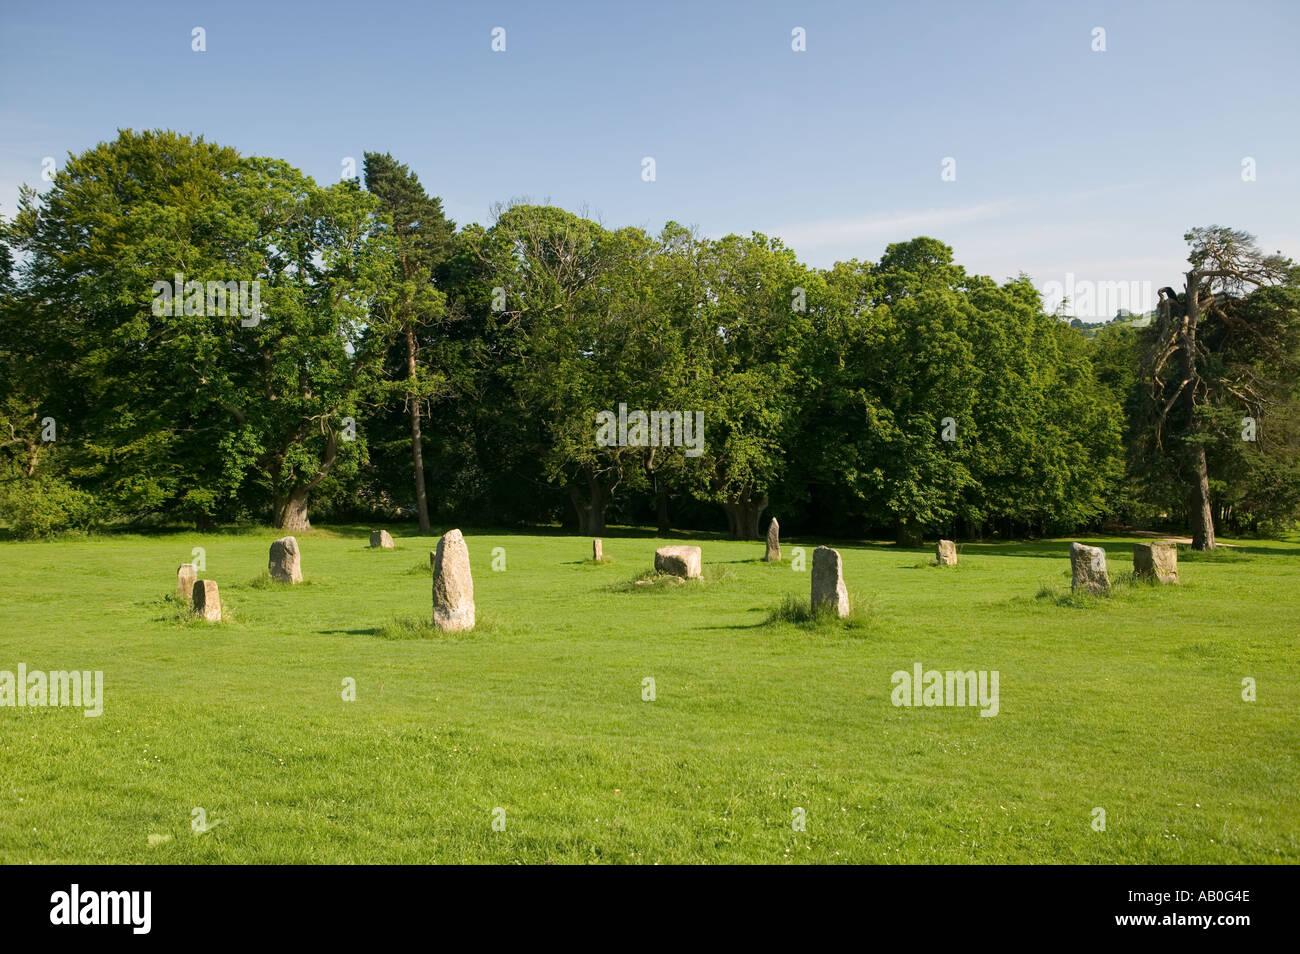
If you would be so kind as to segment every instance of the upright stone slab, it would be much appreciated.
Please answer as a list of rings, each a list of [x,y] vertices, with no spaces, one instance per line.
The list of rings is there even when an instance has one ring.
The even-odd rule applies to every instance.
[[[686,579],[699,579],[701,575],[702,555],[701,548],[697,546],[676,545],[663,547],[656,550],[654,558],[654,569],[658,572]]]
[[[596,538],[592,540],[592,558],[594,562],[603,562],[603,544],[601,539]]]
[[[937,544],[936,551],[937,563],[941,566],[956,566],[958,561],[956,545],[954,541],[940,539]]]
[[[196,569],[194,563],[184,563],[179,566],[177,573],[177,588],[176,592],[177,598],[188,601],[192,601],[194,584],[197,579]]]
[[[292,535],[275,541],[271,546],[268,569],[273,580],[284,583],[296,584],[302,582],[301,561],[297,541]]]
[[[848,617],[850,610],[849,598],[842,571],[842,557],[837,550],[824,546],[819,546],[814,550],[811,578],[811,605],[814,613],[824,606],[831,606],[839,618]]]
[[[779,537],[779,524],[777,519],[773,517],[769,525],[766,538],[766,550],[764,560],[766,562],[780,562],[781,556]]]
[[[433,557],[433,620],[438,628],[449,631],[474,629],[475,621],[475,609],[472,578],[467,546],[459,529],[451,529],[441,537]]]
[[[219,622],[223,619],[217,581],[209,580],[200,580],[194,582],[192,589],[193,612],[208,622]]]
[[[378,530],[370,532],[370,548],[395,549],[394,542],[390,534],[385,530]]]
[[[1088,546],[1076,542],[1071,545],[1072,590],[1103,596],[1109,594],[1110,582],[1107,573],[1105,551],[1101,548]]]
[[[1177,555],[1177,547],[1175,543],[1155,542],[1148,544],[1135,544],[1133,550],[1134,574],[1140,577],[1154,578],[1162,584],[1178,584]]]

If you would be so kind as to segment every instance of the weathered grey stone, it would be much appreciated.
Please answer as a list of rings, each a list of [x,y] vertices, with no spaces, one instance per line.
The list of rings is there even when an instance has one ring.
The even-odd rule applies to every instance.
[[[603,545],[601,539],[592,539],[592,558],[594,562],[603,562]]]
[[[1104,549],[1085,545],[1075,542],[1071,546],[1072,589],[1100,596],[1108,594],[1110,587],[1106,566],[1106,558]]]
[[[674,545],[662,547],[656,550],[654,560],[654,568],[658,572],[687,579],[697,579],[701,577],[702,554],[699,546]]]
[[[394,542],[390,534],[385,530],[378,530],[376,531],[371,531],[369,544],[370,548],[395,549]]]
[[[1178,584],[1177,553],[1177,544],[1166,542],[1154,542],[1149,544],[1135,544],[1133,550],[1134,574],[1141,577],[1153,577],[1163,584]]]
[[[954,541],[940,539],[937,544],[936,555],[938,564],[942,566],[952,566],[957,565],[958,559],[956,545]]]
[[[475,608],[473,586],[468,550],[462,534],[458,529],[451,529],[440,538],[433,560],[433,622],[439,628],[445,630],[471,630],[475,624]]]
[[[184,563],[179,566],[177,573],[177,588],[176,592],[177,598],[188,601],[192,601],[194,584],[197,578],[196,568],[193,563]]]
[[[193,583],[192,592],[193,613],[210,622],[220,622],[222,618],[222,612],[217,581],[209,580],[200,580]]]
[[[781,558],[781,553],[779,539],[779,524],[777,519],[773,517],[769,525],[766,538],[766,550],[764,560],[766,562],[780,562]]]
[[[838,617],[847,617],[851,609],[842,570],[842,557],[837,550],[824,546],[819,546],[814,550],[811,578],[811,605],[814,612],[823,606],[831,606]]]
[[[302,582],[301,559],[297,541],[292,535],[277,540],[271,545],[268,569],[272,579],[278,582],[294,584]]]

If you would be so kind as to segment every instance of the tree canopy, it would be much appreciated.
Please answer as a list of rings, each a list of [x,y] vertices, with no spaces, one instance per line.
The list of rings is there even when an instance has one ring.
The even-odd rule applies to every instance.
[[[557,522],[598,534],[613,520],[723,529],[752,539],[775,512],[786,527],[842,536],[889,535],[911,544],[928,535],[1032,534],[1159,518],[1253,530],[1282,526],[1299,514],[1300,284],[1288,259],[1261,253],[1248,233],[1215,227],[1191,231],[1188,279],[1146,328],[1125,321],[1087,333],[1048,313],[1027,276],[1001,282],[966,272],[941,240],[922,236],[888,246],[878,262],[855,260],[811,269],[775,236],[703,237],[672,221],[655,234],[528,202],[501,206],[491,223],[456,227],[410,169],[388,153],[366,152],[363,178],[321,186],[282,160],[253,156],[169,131],[125,132],[67,161],[44,193],[25,189],[17,215],[0,229],[0,522],[21,534],[125,523],[257,520],[300,531],[315,513],[491,523]]]

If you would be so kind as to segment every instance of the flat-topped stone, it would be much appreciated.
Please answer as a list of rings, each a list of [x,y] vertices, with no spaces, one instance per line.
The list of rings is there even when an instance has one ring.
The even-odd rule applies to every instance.
[[[1072,589],[1100,596],[1108,595],[1110,588],[1106,565],[1106,557],[1104,549],[1075,542],[1071,546],[1070,554],[1072,574]]]
[[[701,577],[702,559],[702,550],[698,546],[675,545],[658,548],[655,552],[653,568],[658,572],[686,579],[697,579]]]
[[[194,583],[192,589],[193,613],[208,622],[222,622],[222,612],[217,581],[209,580],[199,580]]]
[[[1153,578],[1163,584],[1178,584],[1177,545],[1171,542],[1136,543],[1133,548],[1134,574],[1140,577]]]
[[[958,559],[956,545],[954,541],[942,539],[938,541],[936,548],[936,556],[938,564],[942,566],[952,566],[957,565]]]
[[[179,566],[177,573],[177,586],[176,595],[178,599],[192,601],[194,584],[197,579],[196,566],[192,563],[184,563]]]

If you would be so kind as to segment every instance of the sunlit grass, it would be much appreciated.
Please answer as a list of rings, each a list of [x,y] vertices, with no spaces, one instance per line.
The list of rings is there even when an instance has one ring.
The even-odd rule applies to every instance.
[[[470,634],[432,628],[428,555],[438,540],[393,526],[399,551],[366,552],[368,527],[334,527],[299,536],[307,586],[273,585],[263,577],[274,530],[110,536],[0,545],[0,668],[103,670],[104,715],[87,719],[76,709],[0,707],[0,861],[9,862],[912,862],[1231,863],[1300,861],[1300,656],[1300,542],[1246,542],[1234,557],[1181,557],[1179,587],[1127,580],[1132,539],[1085,539],[1107,548],[1114,590],[1108,599],[1070,595],[1068,540],[963,545],[958,568],[920,567],[931,551],[838,542],[855,616],[846,621],[811,616],[809,573],[795,570],[791,549],[827,541],[784,540],[786,564],[761,563],[763,544],[613,530],[603,537],[608,563],[592,564],[590,540],[548,531],[527,534],[466,531],[481,625]],[[983,719],[971,708],[894,708],[890,675],[920,662],[925,668],[1000,671],[1000,714]],[[203,545],[207,578],[219,581],[226,622],[197,622],[174,594],[176,568]],[[703,547],[704,580],[651,584],[654,548],[669,542]],[[200,837],[189,828],[195,806],[224,823]],[[1092,831],[1091,811],[1106,808],[1107,832]],[[792,831],[792,809],[805,809],[808,830]],[[492,830],[495,807],[506,809],[506,831]],[[504,547],[506,571],[493,571],[493,548]],[[1257,701],[1242,701],[1245,678],[1256,683]],[[347,679],[355,681],[356,701],[342,699]]]

